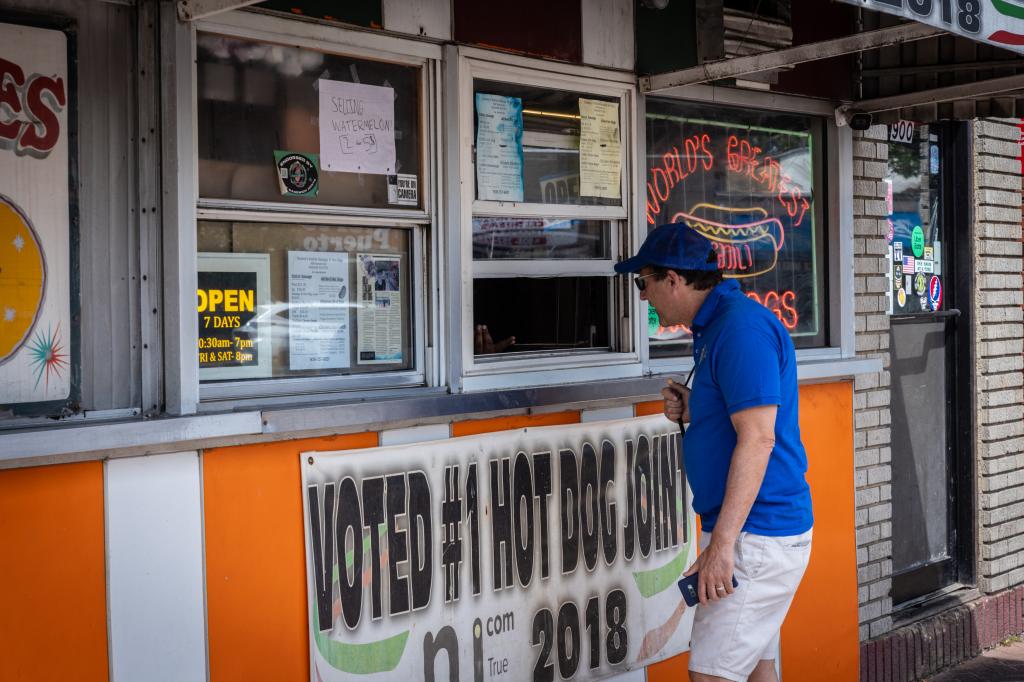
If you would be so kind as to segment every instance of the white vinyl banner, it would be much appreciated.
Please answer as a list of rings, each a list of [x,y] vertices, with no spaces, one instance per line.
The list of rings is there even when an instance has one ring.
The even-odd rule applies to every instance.
[[[0,23],[0,404],[25,403],[67,399],[70,392],[71,317],[70,306],[69,182],[67,39],[62,31]]]
[[[307,569],[311,680],[408,680],[443,681],[600,679],[687,651],[692,618],[675,583],[696,557],[694,515],[690,510],[677,429],[660,415],[636,419],[521,430],[418,444],[355,451],[303,453],[301,461]]]
[[[891,14],[944,29],[948,32],[974,40],[987,43],[1018,52],[1024,52],[1024,0],[839,0],[846,3],[872,10]]]

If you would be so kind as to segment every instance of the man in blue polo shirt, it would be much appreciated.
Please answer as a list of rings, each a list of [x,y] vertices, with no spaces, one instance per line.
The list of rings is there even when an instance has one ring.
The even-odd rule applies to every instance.
[[[811,495],[805,476],[808,461],[799,434],[797,370],[794,348],[787,331],[773,313],[743,294],[734,279],[723,280],[711,242],[683,222],[656,227],[634,257],[615,265],[617,273],[635,273],[641,299],[653,305],[664,325],[684,324],[692,330],[694,366],[692,389],[672,383],[663,392],[666,416],[673,421],[690,421],[683,440],[686,474],[693,493],[692,507],[702,518],[701,554],[686,575],[699,571],[698,593],[701,603],[695,615],[691,640],[690,679],[701,682],[719,680],[767,682],[776,680],[775,663],[779,631],[810,558],[812,520]]]

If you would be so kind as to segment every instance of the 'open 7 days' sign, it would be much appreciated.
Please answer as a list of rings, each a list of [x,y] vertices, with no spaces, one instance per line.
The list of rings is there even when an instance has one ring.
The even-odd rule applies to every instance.
[[[839,0],[845,3],[895,15],[941,28],[951,33],[1019,52],[1024,52],[1024,0]]]

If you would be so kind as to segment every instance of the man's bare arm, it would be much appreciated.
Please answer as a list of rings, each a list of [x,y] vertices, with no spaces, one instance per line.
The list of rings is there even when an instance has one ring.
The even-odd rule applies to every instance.
[[[732,457],[723,504],[715,525],[714,536],[730,543],[734,542],[741,530],[760,489],[769,459],[775,443],[775,421],[778,408],[774,404],[749,408],[733,414],[731,420],[737,435],[737,443]]]
[[[731,418],[737,437],[737,443],[732,456],[723,504],[714,528],[711,542],[686,575],[699,570],[698,595],[702,603],[719,599],[733,592],[732,580],[734,565],[733,547],[759,491],[774,444],[774,430],[777,406],[770,405],[749,408],[733,414]]]

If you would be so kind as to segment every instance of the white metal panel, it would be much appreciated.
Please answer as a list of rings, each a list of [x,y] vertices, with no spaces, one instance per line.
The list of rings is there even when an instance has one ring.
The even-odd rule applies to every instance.
[[[82,406],[86,409],[110,409],[140,405],[139,353],[137,340],[139,316],[137,211],[135,186],[136,152],[133,142],[136,135],[132,42],[118,37],[133,34],[134,9],[128,7],[92,4],[78,15],[78,80],[75,97],[78,108],[79,185],[81,302]]]
[[[590,65],[632,70],[635,64],[634,33],[634,4],[632,0],[585,0],[582,4],[581,11],[583,63]]]
[[[451,0],[381,0],[384,29],[389,31],[433,38],[445,41],[452,40]]]
[[[632,404],[627,405],[607,408],[602,408],[586,409],[581,411],[581,422],[585,423],[633,418],[634,414],[634,409]]]
[[[163,300],[165,386],[166,409],[169,414],[193,414],[198,401],[198,364],[195,358],[195,345],[198,334],[198,319],[195,313],[195,294],[197,286],[195,200],[197,189],[195,146],[196,116],[193,99],[194,79],[194,34],[191,28],[180,23],[172,6],[164,4],[161,8],[161,114],[163,122],[161,156],[164,187],[163,218],[164,226],[163,245]]]
[[[446,439],[450,437],[450,425],[445,423],[386,430],[380,433],[380,446],[399,445],[426,442]]]
[[[110,460],[105,465],[106,519],[111,679],[115,682],[134,680],[188,682],[203,682],[207,677],[201,504],[199,459],[196,451],[164,455]]]

